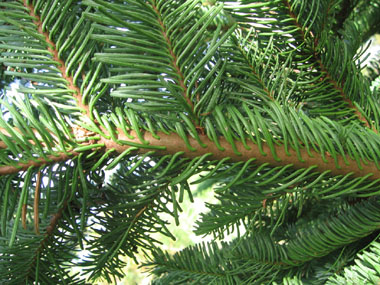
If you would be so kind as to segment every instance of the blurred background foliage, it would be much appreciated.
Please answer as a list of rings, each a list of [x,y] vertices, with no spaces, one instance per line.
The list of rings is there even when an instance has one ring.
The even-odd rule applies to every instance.
[[[196,226],[196,222],[199,218],[201,213],[207,212],[207,208],[204,203],[217,203],[218,200],[214,197],[213,185],[213,181],[209,180],[199,184],[191,184],[191,182],[199,179],[201,173],[190,178],[189,181],[191,189],[194,194],[194,203],[190,203],[189,199],[185,199],[181,205],[183,211],[180,215],[180,225],[176,226],[173,217],[168,215],[161,218],[168,220],[169,223],[168,228],[175,237],[177,239],[174,241],[170,238],[161,234],[157,234],[153,237],[162,242],[162,249],[174,253],[187,247],[203,241],[210,241],[212,237],[203,238],[202,236],[198,236],[193,232]],[[122,280],[117,280],[117,284],[128,285],[148,285],[153,278],[141,268],[132,259],[125,257],[125,261],[127,265],[124,270],[125,276]],[[137,258],[138,262],[141,263],[145,260],[143,253],[138,253]],[[96,285],[105,285],[110,283],[98,281]],[[80,270],[79,268],[75,268],[72,272],[76,272]],[[233,233],[230,237],[231,240],[234,235]]]

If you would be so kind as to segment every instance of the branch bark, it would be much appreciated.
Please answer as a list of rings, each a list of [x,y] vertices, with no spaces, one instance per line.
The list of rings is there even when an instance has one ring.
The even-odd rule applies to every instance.
[[[48,156],[48,160],[40,158],[35,161],[30,160],[26,163],[19,163],[14,166],[8,165],[4,166],[0,166],[0,176],[5,175],[7,175],[15,173],[22,171],[26,171],[30,166],[39,167],[43,165],[59,162],[64,161],[71,159],[75,156],[79,155],[79,153],[72,151],[67,154],[65,153],[61,153],[57,155],[50,155]]]
[[[256,162],[260,164],[264,163],[268,163],[272,166],[283,166],[291,164],[297,169],[310,167],[314,165],[316,166],[315,170],[319,172],[330,171],[332,175],[346,175],[352,172],[352,177],[362,177],[372,173],[371,180],[380,179],[380,171],[372,161],[367,164],[362,163],[362,169],[359,169],[356,161],[347,157],[348,165],[345,164],[343,157],[338,156],[338,165],[342,168],[336,169],[334,158],[326,156],[327,162],[323,161],[321,154],[315,151],[310,151],[313,156],[311,158],[305,149],[301,149],[301,157],[305,160],[302,162],[298,159],[296,151],[289,147],[290,156],[286,155],[284,147],[275,145],[275,150],[280,161],[275,160],[268,145],[263,143],[263,150],[268,155],[264,156],[260,153],[259,146],[248,140],[247,144],[250,149],[248,151],[241,142],[235,142],[237,150],[242,154],[238,156],[232,149],[227,140],[223,138],[219,138],[219,143],[226,150],[220,151],[215,144],[204,135],[200,135],[201,141],[208,146],[204,148],[193,138],[189,136],[189,142],[196,150],[190,151],[181,137],[174,133],[168,135],[163,133],[157,133],[161,140],[155,139],[149,132],[145,132],[143,139],[148,141],[150,146],[163,146],[166,150],[156,150],[155,155],[173,154],[183,151],[183,157],[194,158],[208,153],[212,153],[209,159],[221,160],[226,157],[230,157],[232,161],[247,161],[252,158],[256,158]],[[100,143],[104,143],[107,150],[114,148],[116,152],[121,153],[131,147],[127,145],[122,145],[111,140],[101,138]],[[131,134],[136,138],[130,139],[124,134],[122,130],[118,129],[119,134],[117,138],[120,140],[141,144],[141,141],[137,137],[136,133],[132,131]],[[152,150],[148,148],[140,148],[136,153],[142,154]]]

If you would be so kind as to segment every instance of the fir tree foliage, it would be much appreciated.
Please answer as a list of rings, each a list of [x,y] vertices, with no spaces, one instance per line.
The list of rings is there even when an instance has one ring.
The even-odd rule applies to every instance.
[[[103,279],[110,283],[123,276],[126,258],[135,259],[137,253],[145,252],[147,260],[143,268],[156,276],[153,284],[316,284],[366,284],[379,282],[380,168],[380,93],[377,68],[363,75],[361,65],[368,38],[380,29],[380,1],[376,0],[230,0],[3,0],[0,4],[0,192],[0,284],[79,284]],[[207,203],[209,211],[202,214],[194,230],[200,236],[212,235],[215,241],[195,245],[173,254],[163,251],[157,233],[176,239],[168,229],[168,215],[180,226],[181,203],[195,195],[187,180],[196,174],[201,174],[195,184],[213,184],[218,204]],[[74,266],[81,267],[87,278],[72,272]],[[229,242],[224,239],[233,232],[238,236]]]

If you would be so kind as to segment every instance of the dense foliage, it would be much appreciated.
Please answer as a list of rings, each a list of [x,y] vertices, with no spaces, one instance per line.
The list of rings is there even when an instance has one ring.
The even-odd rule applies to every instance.
[[[79,284],[104,279],[110,283],[123,275],[126,258],[134,259],[137,253],[145,253],[147,258],[142,270],[148,270],[156,276],[154,284],[371,284],[380,282],[379,258],[380,194],[380,71],[375,59],[367,70],[362,64],[367,40],[380,29],[380,1],[372,0],[112,0],[2,0],[0,4],[0,107],[0,284]],[[196,235],[213,235],[214,242],[197,244],[173,255],[161,249],[156,233],[175,238],[168,228],[168,214],[180,226],[181,203],[195,195],[187,180],[197,174],[201,176],[192,184],[213,185],[218,203],[207,203],[209,211],[203,213],[195,228]],[[74,266],[88,274],[88,280],[73,271]],[[237,236],[231,243],[224,240],[232,232]]]

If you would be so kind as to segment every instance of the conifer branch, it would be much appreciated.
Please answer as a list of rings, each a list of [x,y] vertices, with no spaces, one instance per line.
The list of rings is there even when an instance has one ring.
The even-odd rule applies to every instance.
[[[194,106],[192,102],[188,96],[187,95],[187,91],[188,89],[184,81],[184,76],[180,68],[177,63],[177,56],[174,52],[172,44],[168,34],[167,35],[167,30],[164,23],[162,22],[161,18],[161,14],[155,4],[152,4],[153,8],[157,15],[158,22],[161,27],[163,36],[167,44],[169,52],[171,56],[172,60],[171,64],[175,69],[179,78],[178,82],[183,91],[183,96],[193,112]]]
[[[50,224],[49,225],[46,229],[45,237],[44,237],[40,243],[38,248],[35,251],[33,261],[30,263],[28,272],[31,272],[36,263],[40,253],[44,250],[48,243],[50,238],[52,238],[54,230],[55,230],[58,224],[59,220],[63,217],[63,213],[66,208],[67,208],[69,203],[68,204],[67,199],[62,206],[51,218]],[[26,274],[27,277],[30,274]]]
[[[298,161],[297,154],[293,149],[289,149],[291,156],[287,156],[283,146],[275,145],[276,154],[281,161],[275,160],[268,145],[263,142],[263,150],[268,155],[264,156],[260,153],[259,146],[250,141],[246,142],[251,149],[247,150],[241,142],[235,142],[237,149],[242,155],[237,155],[233,150],[229,142],[222,137],[218,138],[220,145],[226,150],[222,151],[217,148],[214,142],[210,141],[205,135],[200,135],[202,142],[206,144],[206,148],[200,147],[198,141],[191,137],[187,137],[191,146],[195,147],[196,151],[190,151],[181,137],[174,133],[168,135],[163,133],[157,133],[160,138],[160,141],[153,137],[151,133],[145,131],[144,138],[149,144],[149,146],[156,146],[165,147],[165,150],[159,150],[155,151],[155,155],[174,154],[178,152],[184,152],[183,156],[189,158],[194,158],[209,153],[214,154],[209,158],[219,160],[229,156],[233,162],[246,161],[252,158],[256,158],[257,163],[269,163],[273,166],[284,166],[292,163],[295,168],[306,168],[314,165],[318,166],[315,170],[322,172],[330,169],[332,175],[346,175],[353,172],[352,177],[361,177],[370,173],[374,174],[369,179],[380,179],[380,172],[374,163],[362,164],[363,169],[359,169],[356,161],[346,156],[346,158],[350,165],[346,165],[342,157],[338,155],[338,164],[341,168],[337,170],[333,157],[326,155],[327,163],[323,161],[321,154],[315,151],[311,151],[312,156],[311,158],[305,149],[301,149],[301,155],[305,162]],[[20,163],[16,166],[0,166],[0,175],[5,175],[27,170],[31,166],[38,167],[47,164],[65,161],[79,155],[79,152],[69,151],[68,154],[61,153],[57,155],[52,155],[48,156],[49,160],[40,159],[26,163]],[[97,143],[106,145],[104,151],[115,149],[116,153],[121,153],[130,147],[106,138],[102,137]],[[136,138],[131,139],[125,135],[121,129],[118,130],[117,140],[124,141],[140,144],[141,142],[134,131],[130,134]],[[140,149],[134,153],[143,154],[151,150],[149,147]]]
[[[108,1],[104,0],[62,1],[17,0],[0,2],[0,65],[6,66],[6,70],[0,69],[2,114],[0,134],[1,221],[3,249],[0,265],[0,283],[87,283],[103,277],[109,282],[123,274],[124,256],[134,258],[139,250],[148,251],[150,271],[159,277],[158,283],[262,283],[327,282],[330,274],[340,268],[376,236],[379,228],[380,138],[377,133],[380,107],[354,60],[361,55],[355,51],[363,43],[360,27],[370,30],[367,9],[363,13],[353,6],[369,4],[362,0],[356,1],[346,14],[341,8],[350,1],[320,0],[306,4],[303,0],[259,1],[171,0]],[[165,219],[168,214],[178,225],[182,202],[186,196],[193,202],[189,179],[196,174],[201,174],[195,185],[218,184],[212,189],[220,203],[208,203],[209,213],[203,215],[195,234],[213,234],[220,239],[237,230],[238,235],[233,243],[209,243],[187,249],[173,256],[157,247],[156,232],[173,237]],[[96,232],[85,245],[89,255],[82,259],[78,250],[88,229]],[[19,79],[21,96],[7,97],[6,90]],[[77,276],[70,268],[79,265],[91,276]],[[103,170],[118,167],[106,184]],[[43,230],[39,222],[41,207],[45,207]],[[240,25],[231,24],[229,10]],[[5,246],[11,229],[10,247]],[[360,272],[372,268],[359,265]],[[247,231],[241,235],[242,224]],[[305,277],[305,267],[311,274]],[[256,27],[259,34],[251,35]]]
[[[66,66],[62,59],[58,56],[58,51],[54,42],[50,38],[48,31],[43,31],[43,24],[39,16],[35,13],[33,4],[28,4],[28,0],[24,0],[24,5],[29,11],[29,15],[35,19],[33,22],[37,27],[39,33],[44,36],[46,43],[48,43],[50,47],[47,48],[50,53],[51,53],[53,60],[59,63],[58,69],[61,71],[62,76],[68,83],[68,88],[74,91],[74,97],[77,101],[78,107],[83,110],[88,117],[90,114],[89,106],[82,103],[82,96],[79,88],[74,83],[73,77],[68,75],[66,71]]]
[[[79,153],[72,151],[67,152],[69,153],[61,153],[54,155],[49,155],[48,154],[47,159],[40,158],[35,160],[31,160],[25,163],[18,163],[14,166],[10,165],[0,166],[0,176],[5,175],[7,175],[15,173],[22,171],[26,171],[30,166],[39,167],[41,166],[59,162],[66,161],[73,158],[73,156],[77,156],[80,154]]]
[[[23,2],[24,7],[28,9],[30,16],[34,19],[33,22],[37,27],[37,31],[43,36],[48,45],[47,49],[50,53],[53,60],[59,63],[58,69],[61,71],[61,75],[68,83],[67,87],[73,91],[73,95],[77,102],[79,108],[85,112],[85,115],[89,117],[90,113],[89,106],[84,104],[82,99],[82,95],[78,86],[75,85],[73,77],[68,75],[66,71],[66,66],[63,60],[59,56],[55,43],[51,40],[48,32],[43,30],[43,24],[39,16],[35,13],[33,4],[29,3],[25,0]],[[48,159],[41,158],[23,163],[19,163],[14,166],[0,166],[0,175],[5,175],[27,170],[31,166],[38,167],[47,164],[68,160],[79,154],[71,150],[65,153],[60,153],[53,155],[47,155]],[[0,132],[4,135],[11,136],[7,130],[3,128],[0,128]],[[0,142],[0,149],[4,149],[8,147],[4,142]],[[23,132],[17,128],[13,128],[13,130],[21,134]],[[53,138],[57,138],[53,133],[49,132]],[[29,140],[29,143],[35,144],[34,140]],[[44,146],[44,142],[39,142],[40,146]],[[38,136],[38,131],[33,130],[34,133]],[[75,127],[73,130],[75,136]]]
[[[259,146],[250,141],[246,142],[250,149],[248,151],[241,142],[235,142],[238,151],[241,155],[236,154],[227,140],[220,136],[219,143],[225,150],[223,151],[219,150],[214,142],[210,141],[206,136],[200,135],[202,142],[207,145],[203,149],[194,138],[188,137],[189,142],[196,150],[190,151],[181,137],[176,134],[172,133],[168,135],[163,133],[156,133],[160,138],[159,140],[155,139],[150,132],[144,132],[144,140],[149,141],[149,146],[164,146],[166,150],[159,150],[155,151],[156,155],[174,154],[178,152],[184,152],[183,156],[189,158],[193,158],[201,156],[208,153],[212,153],[209,159],[221,160],[227,156],[233,161],[247,161],[252,158],[256,158],[258,164],[268,163],[272,166],[283,166],[291,164],[298,169],[316,166],[315,170],[320,172],[331,171],[331,175],[346,175],[352,172],[352,177],[362,177],[372,173],[371,180],[380,179],[380,171],[372,161],[367,164],[362,163],[362,169],[359,169],[356,161],[346,156],[349,165],[346,165],[342,156],[338,156],[338,164],[341,168],[337,169],[333,158],[327,155],[326,157],[327,163],[323,161],[321,154],[312,150],[310,151],[313,157],[310,157],[305,149],[300,149],[301,157],[305,160],[302,162],[298,159],[296,151],[289,147],[290,156],[286,155],[285,150],[283,145],[279,146],[274,146],[277,156],[281,159],[278,162],[271,153],[270,147],[265,143],[263,143],[263,150],[268,155],[264,156],[260,153]],[[104,143],[107,150],[112,149],[119,153],[123,152],[131,146],[121,145],[111,140],[101,138],[100,143]],[[136,138],[132,139],[125,136],[122,130],[118,129],[118,140],[127,141],[138,144],[141,143],[134,131],[130,134]],[[152,150],[148,148],[141,148],[136,152],[141,154]]]
[[[250,63],[247,55],[244,51],[240,44],[237,44],[239,50],[243,56],[252,73],[256,78],[261,86],[264,92],[266,93],[267,97],[274,101],[273,95],[271,91],[266,87],[263,81],[255,70],[251,63]]]
[[[159,150],[155,151],[155,155],[174,154],[178,152],[184,152],[183,156],[189,158],[194,158],[208,153],[212,153],[211,159],[221,160],[226,157],[230,157],[231,161],[246,161],[252,158],[256,158],[257,163],[268,163],[273,166],[284,166],[292,163],[294,168],[307,168],[314,165],[318,167],[315,170],[322,172],[330,169],[332,175],[346,175],[352,172],[352,177],[361,177],[370,173],[374,174],[369,179],[380,179],[380,172],[374,163],[362,164],[362,169],[359,169],[356,161],[346,156],[349,166],[344,162],[343,157],[338,156],[338,164],[341,168],[337,169],[333,158],[328,155],[326,157],[327,163],[323,161],[321,154],[315,151],[311,151],[312,156],[311,158],[305,149],[300,149],[301,155],[305,162],[298,161],[297,154],[293,149],[289,149],[290,156],[286,156],[284,146],[275,145],[276,154],[280,159],[280,161],[275,160],[268,145],[263,142],[263,150],[268,155],[264,156],[260,153],[259,146],[250,141],[246,142],[251,149],[247,150],[241,142],[235,142],[237,149],[242,155],[237,155],[233,150],[229,142],[222,137],[218,138],[221,146],[226,150],[220,151],[216,146],[214,142],[210,141],[205,135],[200,135],[202,142],[206,144],[206,148],[200,147],[198,141],[191,137],[188,137],[189,142],[196,150],[190,151],[181,137],[174,133],[168,135],[163,133],[156,133],[161,138],[158,140],[153,137],[151,133],[145,131],[144,138],[149,144],[149,146],[156,146],[165,147],[165,150]],[[0,166],[0,175],[5,175],[27,170],[31,166],[38,167],[47,164],[65,161],[79,155],[79,152],[69,151],[68,154],[61,153],[57,155],[52,155],[48,156],[49,160],[40,159],[26,163],[20,163],[16,166]],[[113,149],[120,154],[130,147],[106,138],[102,137],[97,143],[105,144],[105,151]],[[121,129],[118,129],[117,140],[131,142],[137,144],[141,143],[134,131],[130,134],[136,138],[131,139],[125,135]],[[134,153],[143,154],[152,150],[148,148],[141,148]]]
[[[372,129],[370,124],[360,111],[354,105],[352,101],[345,93],[342,87],[340,87],[337,81],[333,79],[333,78],[325,66],[320,58],[316,49],[318,43],[318,39],[313,34],[314,40],[314,45],[311,46],[313,58],[318,65],[321,71],[321,72],[325,74],[324,78],[332,85],[334,89],[338,91],[343,101],[347,103],[349,108],[353,110],[358,119],[367,127],[377,132],[373,127]],[[293,19],[293,23],[297,26],[301,36],[302,41],[307,43],[306,36],[302,28],[302,26],[299,22],[297,16],[292,9],[290,4],[288,0],[283,0],[284,4],[288,10],[289,16]],[[341,84],[344,85],[344,82]],[[330,10],[330,4],[329,7]]]
[[[43,245],[56,228],[60,219],[62,218],[64,210],[69,206],[69,204],[67,200],[63,203],[63,205],[58,210],[52,217],[49,225],[46,229],[46,235],[45,239],[41,242],[41,245]]]

